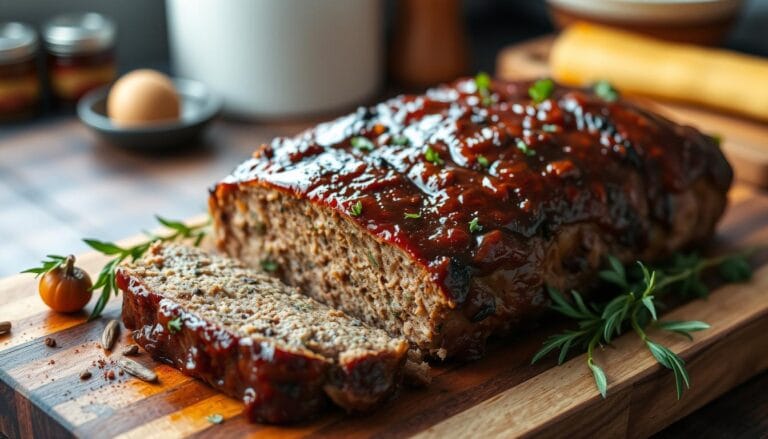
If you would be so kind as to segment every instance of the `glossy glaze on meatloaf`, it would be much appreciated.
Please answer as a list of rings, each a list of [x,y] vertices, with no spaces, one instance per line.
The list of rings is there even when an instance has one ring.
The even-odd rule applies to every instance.
[[[117,282],[124,299],[122,317],[127,328],[133,329],[136,342],[157,359],[164,361],[230,395],[245,400],[247,416],[254,421],[280,423],[303,420],[316,414],[329,400],[351,412],[366,411],[392,396],[398,388],[407,356],[408,345],[405,340],[388,336],[383,330],[368,327],[359,320],[323,305],[274,278],[247,268],[234,260],[209,255],[197,249],[176,245],[154,244],[141,260],[118,269]]]
[[[653,260],[708,239],[723,211],[733,174],[714,139],[690,127],[682,126],[624,100],[607,101],[589,90],[555,86],[551,96],[537,103],[528,95],[532,82],[492,82],[487,94],[470,78],[430,90],[424,95],[404,95],[321,125],[292,138],[279,138],[258,148],[253,156],[211,190],[210,205],[220,249],[250,264],[277,263],[280,278],[318,300],[406,339],[428,357],[478,357],[491,334],[503,334],[540,315],[547,305],[545,284],[565,291],[589,285],[608,253],[627,263],[635,259]]]

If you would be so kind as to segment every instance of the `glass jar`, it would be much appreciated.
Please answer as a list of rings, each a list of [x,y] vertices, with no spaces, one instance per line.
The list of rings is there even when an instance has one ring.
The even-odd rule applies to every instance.
[[[52,94],[60,103],[73,104],[88,91],[110,83],[116,78],[115,45],[116,25],[104,15],[94,13],[60,15],[48,21],[43,27],[43,37],[46,47],[48,76]]]
[[[34,114],[39,107],[41,92],[41,87],[37,69],[36,56],[38,44],[37,34],[31,26],[16,22],[0,23],[0,121],[15,120],[21,119]]]

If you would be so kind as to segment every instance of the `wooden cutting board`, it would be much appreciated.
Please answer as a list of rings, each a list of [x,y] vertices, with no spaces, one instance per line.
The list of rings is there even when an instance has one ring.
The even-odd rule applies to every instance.
[[[599,398],[582,354],[559,367],[549,360],[531,367],[530,360],[550,331],[541,330],[509,340],[496,340],[485,359],[467,364],[450,364],[435,368],[433,384],[425,389],[405,389],[399,398],[367,417],[348,416],[332,408],[316,421],[288,427],[248,424],[241,414],[243,404],[142,354],[136,359],[157,371],[160,383],[150,384],[119,373],[113,381],[104,376],[109,371],[119,372],[113,362],[131,338],[124,329],[114,353],[103,352],[97,343],[108,318],[119,318],[120,298],[112,298],[103,318],[86,324],[86,314],[64,315],[49,311],[36,294],[36,281],[31,275],[16,275],[0,281],[0,320],[12,320],[13,332],[0,336],[0,431],[11,437],[156,437],[253,435],[283,437],[335,437],[358,436],[395,437],[414,435],[425,437],[506,437],[525,434],[566,437],[594,435],[642,437],[658,431],[768,367],[768,266],[768,254],[758,257],[756,273],[751,283],[726,286],[712,293],[708,300],[693,301],[670,312],[665,319],[697,319],[709,322],[713,328],[697,334],[694,341],[667,334],[653,334],[685,359],[694,385],[677,402],[671,372],[660,367],[634,336],[624,336],[596,356],[605,369],[610,383],[607,400]],[[715,239],[716,250],[768,242],[768,197],[747,185],[732,188],[729,208]],[[92,252],[79,257],[80,265],[95,274],[106,259]],[[207,416],[218,412],[226,420],[217,426],[208,422]],[[89,381],[78,378],[86,368],[94,375]],[[56,347],[45,346],[45,337],[55,338]]]
[[[693,106],[678,102],[660,101],[638,96],[629,97],[679,123],[695,126],[705,132],[722,137],[722,150],[734,167],[737,179],[751,183],[763,188],[768,188],[768,124],[733,115]],[[555,36],[546,36],[508,47],[498,53],[496,75],[501,78],[510,79],[525,79],[551,75],[548,63],[550,49],[554,40]],[[760,86],[768,86],[768,77],[765,83]]]

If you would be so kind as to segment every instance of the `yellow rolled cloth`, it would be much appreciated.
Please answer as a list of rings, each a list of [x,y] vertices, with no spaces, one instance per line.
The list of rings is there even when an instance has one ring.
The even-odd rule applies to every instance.
[[[622,91],[699,104],[741,114],[768,122],[768,60],[724,50],[667,42],[601,26],[580,23],[566,29],[557,39],[550,54],[550,65],[555,79],[566,84],[585,85],[601,80],[609,81]]]

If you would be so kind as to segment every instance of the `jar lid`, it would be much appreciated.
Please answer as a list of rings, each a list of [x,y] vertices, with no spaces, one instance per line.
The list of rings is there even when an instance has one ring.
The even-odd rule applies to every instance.
[[[99,13],[79,13],[60,15],[55,17],[44,24],[42,33],[47,48],[51,53],[67,55],[97,52],[113,45],[116,31],[116,27],[113,21]]]
[[[8,22],[6,23],[0,23],[0,64],[5,64],[24,60],[34,56],[37,49],[38,43],[37,34],[31,26],[17,22]]]

